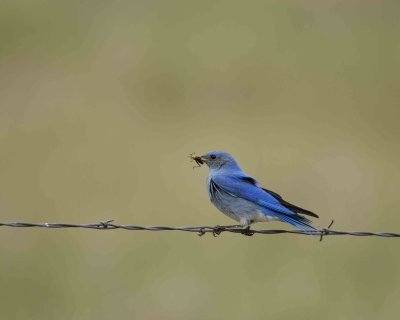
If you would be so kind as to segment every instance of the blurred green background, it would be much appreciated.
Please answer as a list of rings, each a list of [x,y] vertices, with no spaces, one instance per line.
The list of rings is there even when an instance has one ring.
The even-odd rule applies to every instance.
[[[290,201],[321,214],[318,224],[325,227],[333,217],[338,230],[400,231],[399,199],[400,33],[399,1],[129,1],[125,0],[99,1],[1,0],[0,7],[0,221],[91,223],[110,218],[121,224],[156,225],[212,225],[233,223],[209,203],[205,187],[206,167],[194,170],[186,155],[220,149],[233,153],[244,170],[265,186],[285,196]],[[294,319],[396,319],[400,311],[400,266],[399,239],[328,237],[321,243],[314,237],[287,235],[245,237],[226,233],[216,238],[176,232],[146,232],[74,230],[16,229],[0,228],[0,319]],[[256,226],[260,228],[286,228],[278,222]]]

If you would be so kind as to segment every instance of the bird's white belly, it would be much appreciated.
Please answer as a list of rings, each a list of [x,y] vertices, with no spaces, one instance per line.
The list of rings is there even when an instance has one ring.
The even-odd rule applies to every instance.
[[[212,200],[212,203],[222,212],[226,215],[235,220],[239,222],[243,226],[248,226],[255,222],[263,222],[267,221],[276,220],[276,218],[267,215],[261,211],[259,206],[251,202],[241,198],[232,197],[232,196],[227,195],[217,200]]]

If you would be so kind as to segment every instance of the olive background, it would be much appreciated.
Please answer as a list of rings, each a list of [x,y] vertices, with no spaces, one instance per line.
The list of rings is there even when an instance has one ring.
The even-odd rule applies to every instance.
[[[266,187],[283,195],[287,200],[319,213],[318,226],[325,227],[334,219],[334,230],[400,231],[399,199],[400,33],[399,1],[293,1],[186,1],[2,0],[0,6],[0,221],[92,223],[109,219],[121,224],[152,225],[220,225],[233,223],[209,203],[205,185],[207,167],[193,170],[187,155],[194,151],[200,154],[217,149],[233,153],[243,169]],[[225,233],[216,238],[180,232],[102,231],[74,229],[0,228],[0,319],[319,319],[396,319],[400,311],[400,261],[398,238],[331,236],[319,242],[317,237],[294,235],[257,235],[250,237]],[[255,228],[291,228],[276,221]]]

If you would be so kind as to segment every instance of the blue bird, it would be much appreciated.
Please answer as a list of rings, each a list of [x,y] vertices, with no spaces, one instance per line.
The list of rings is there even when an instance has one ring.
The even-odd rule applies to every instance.
[[[191,156],[199,166],[204,163],[208,164],[209,170],[207,181],[207,189],[210,200],[222,213],[239,222],[242,227],[249,228],[252,223],[276,220],[287,223],[301,230],[308,231],[316,230],[311,221],[299,214],[307,215],[318,218],[318,215],[308,210],[303,209],[286,201],[278,194],[270,190],[262,188],[256,180],[243,172],[236,161],[229,153],[221,151],[213,151],[200,156]]]

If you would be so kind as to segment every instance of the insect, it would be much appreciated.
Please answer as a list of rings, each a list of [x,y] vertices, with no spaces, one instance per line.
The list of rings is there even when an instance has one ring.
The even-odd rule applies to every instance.
[[[201,158],[200,156],[195,155],[195,152],[194,152],[190,154],[189,155],[190,161],[195,161],[197,165],[192,168],[194,169],[200,167],[204,164],[204,162]]]

